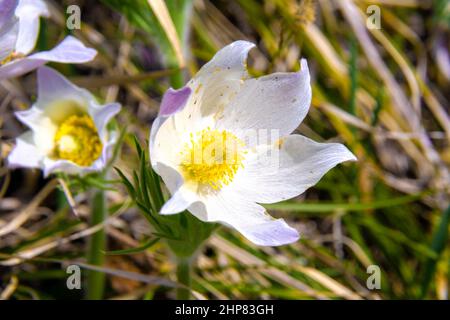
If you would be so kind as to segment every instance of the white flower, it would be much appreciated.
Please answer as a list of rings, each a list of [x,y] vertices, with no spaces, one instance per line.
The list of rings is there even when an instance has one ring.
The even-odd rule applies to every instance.
[[[8,157],[8,167],[16,167],[39,168],[43,170],[45,176],[55,172],[62,172],[81,175],[96,171],[102,171],[110,158],[118,135],[114,132],[108,132],[106,125],[121,109],[120,104],[112,103],[105,105],[98,104],[91,93],[72,84],[60,74],[48,67],[40,67],[37,72],[38,92],[38,98],[35,104],[28,110],[16,112],[17,118],[31,129],[17,138],[17,144]]]
[[[67,36],[61,43],[51,50],[36,53],[29,55],[35,47],[39,32],[40,17],[49,17],[50,13],[44,1],[40,0],[0,0],[0,80],[18,76],[26,73],[43,65],[49,61],[53,62],[68,63],[84,63],[93,60],[96,55],[96,50],[90,48],[86,48],[79,40],[71,36]]]
[[[234,228],[255,244],[273,246],[296,242],[299,237],[298,232],[287,225],[283,219],[275,219],[268,215],[263,207],[256,203],[274,203],[297,196],[318,182],[325,173],[339,163],[348,160],[356,160],[355,156],[342,144],[332,143],[318,143],[300,135],[292,134],[307,114],[311,99],[310,77],[306,60],[301,60],[301,70],[296,73],[277,73],[257,78],[249,78],[245,65],[248,52],[254,45],[245,41],[237,41],[220,50],[211,61],[204,66],[185,88],[178,90],[169,89],[163,98],[159,115],[153,124],[150,137],[150,155],[153,168],[163,179],[172,195],[171,199],[161,208],[161,214],[173,214],[187,210],[203,221],[223,223]],[[248,140],[247,132],[265,132],[278,132],[280,139],[272,141]]]

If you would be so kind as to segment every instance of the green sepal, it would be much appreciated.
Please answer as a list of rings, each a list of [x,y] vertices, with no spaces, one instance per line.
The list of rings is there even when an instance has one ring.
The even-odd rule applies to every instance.
[[[139,165],[138,169],[132,172],[132,179],[127,178],[121,170],[116,168],[118,174],[132,199],[141,212],[154,229],[154,235],[165,240],[170,248],[177,257],[188,257],[192,256],[217,227],[219,225],[212,223],[206,223],[200,220],[187,211],[177,214],[171,215],[160,215],[160,210],[165,201],[164,194],[161,187],[161,180],[151,166],[144,148],[140,144],[137,138],[134,138],[135,147],[138,155],[138,161]]]

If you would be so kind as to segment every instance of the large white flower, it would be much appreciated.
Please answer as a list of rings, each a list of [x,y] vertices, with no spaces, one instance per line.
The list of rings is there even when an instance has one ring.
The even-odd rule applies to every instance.
[[[259,203],[274,203],[297,196],[318,182],[325,173],[339,163],[348,160],[356,160],[355,156],[341,143],[318,143],[300,135],[292,134],[307,114],[311,100],[310,76],[306,60],[301,60],[301,71],[294,73],[277,73],[257,78],[250,78],[245,67],[248,51],[255,45],[245,41],[237,41],[220,50],[210,62],[206,64],[186,86],[179,90],[170,90],[164,95],[159,114],[152,127],[150,138],[150,155],[153,168],[163,179],[172,195],[171,199],[161,208],[161,214],[173,214],[187,210],[203,221],[222,223],[233,227],[255,244],[273,246],[296,242],[299,237],[298,232],[286,224],[284,219],[273,219]],[[278,133],[279,139],[274,140],[260,139],[260,132]],[[258,139],[248,139],[250,133],[256,133]]]
[[[96,50],[86,47],[78,40],[71,36],[67,36],[61,43],[51,50],[36,53],[29,55],[35,47],[39,32],[39,20],[41,16],[46,17],[50,15],[49,11],[44,1],[40,0],[0,0],[0,80],[18,76],[26,73],[43,65],[49,61],[63,63],[84,63],[93,60],[96,55]]]
[[[18,137],[16,146],[8,156],[8,163],[10,167],[41,168],[45,176],[55,172],[62,172],[81,175],[96,171],[102,171],[110,158],[118,135],[114,132],[109,132],[106,127],[111,118],[117,114],[121,108],[120,104],[114,103],[103,105],[99,104],[91,93],[74,85],[60,74],[48,67],[40,67],[37,72],[38,92],[38,98],[35,104],[28,110],[16,112],[17,118],[31,129],[31,130]]]

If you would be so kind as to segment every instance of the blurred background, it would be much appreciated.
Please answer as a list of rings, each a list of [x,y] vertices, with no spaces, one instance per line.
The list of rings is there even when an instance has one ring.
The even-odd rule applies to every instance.
[[[450,248],[448,239],[450,179],[449,173],[450,153],[449,85],[450,77],[449,41],[450,6],[447,0],[236,0],[230,1],[188,0],[149,1],[135,0],[69,1],[48,1],[52,16],[42,21],[37,50],[50,49],[70,32],[100,53],[94,61],[83,65],[51,65],[74,82],[92,91],[103,101],[119,101],[124,106],[117,122],[127,130],[120,158],[115,165],[129,175],[138,163],[132,137],[136,135],[143,143],[148,137],[150,126],[157,113],[162,94],[169,86],[180,87],[218,50],[234,40],[247,39],[258,45],[250,54],[248,69],[254,77],[278,71],[298,71],[300,57],[307,58],[312,77],[313,99],[309,115],[296,131],[318,141],[343,142],[359,158],[357,163],[345,163],[330,171],[317,185],[292,201],[267,206],[273,216],[284,218],[303,235],[298,243],[276,248],[256,247],[228,228],[221,228],[205,245],[197,260],[193,285],[197,299],[448,299]],[[39,170],[9,170],[4,162],[17,136],[27,129],[14,118],[13,112],[28,108],[36,98],[35,73],[0,83],[0,298],[5,299],[81,299],[84,290],[68,290],[66,267],[84,259],[86,242],[96,230],[89,227],[89,193],[73,191],[74,207],[69,206],[61,187],[52,178],[44,180]],[[107,255],[103,271],[107,278],[106,299],[171,299],[174,264],[164,244],[159,242],[139,253]],[[110,217],[107,224],[108,250],[115,251],[138,247],[151,232],[148,224],[136,207],[132,205],[125,189],[117,182],[107,192]],[[81,29],[70,30],[66,27],[67,7],[75,4],[81,8]],[[379,287],[372,276],[380,275]]]

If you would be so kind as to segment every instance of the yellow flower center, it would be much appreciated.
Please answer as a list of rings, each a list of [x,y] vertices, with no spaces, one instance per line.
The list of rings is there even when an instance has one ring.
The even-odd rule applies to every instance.
[[[55,143],[54,156],[59,159],[69,160],[81,166],[90,166],[101,155],[102,149],[102,144],[93,120],[89,115],[72,115],[62,122],[57,131],[54,138]]]
[[[18,52],[13,51],[6,57],[1,61],[0,60],[0,65],[3,65],[8,63],[14,60],[25,57],[26,56],[21,53],[16,53]]]
[[[183,151],[181,152],[182,156],[181,168],[186,178],[202,185],[209,186],[216,190],[230,183],[240,167],[243,167],[243,161],[245,153],[244,144],[240,139],[233,134],[227,131],[212,130],[208,128],[190,135],[190,141],[186,145]]]

